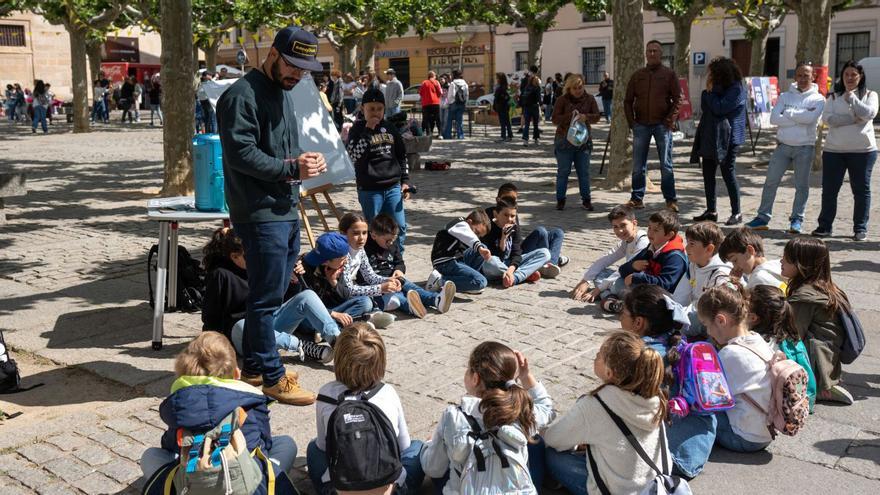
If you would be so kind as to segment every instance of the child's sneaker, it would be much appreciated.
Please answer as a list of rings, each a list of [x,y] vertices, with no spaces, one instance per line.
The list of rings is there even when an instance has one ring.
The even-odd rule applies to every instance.
[[[384,329],[391,325],[396,319],[396,316],[392,314],[379,311],[368,315],[367,322],[372,324],[375,328],[380,329]]]
[[[549,279],[553,279],[557,277],[560,273],[560,267],[552,263],[547,263],[539,269],[536,273],[540,273],[541,277]]]
[[[465,290],[457,291],[462,294],[473,295],[478,295],[483,293],[484,289],[475,289],[471,290]]]
[[[757,217],[744,225],[753,230],[769,230],[769,222],[759,217]]]
[[[452,281],[448,281],[443,284],[442,290],[438,296],[437,301],[438,301],[436,307],[440,314],[448,312],[454,299],[456,291],[456,286]]]
[[[425,285],[425,290],[433,292],[439,292],[441,289],[441,285],[442,275],[436,270],[432,270],[429,276]]]
[[[333,351],[331,347],[318,344],[313,342],[305,341],[301,341],[301,345],[299,351],[301,359],[305,362],[306,358],[319,361],[326,365],[333,360]]]
[[[265,395],[282,403],[297,406],[305,406],[314,404],[316,397],[314,393],[301,388],[298,383],[298,378],[289,373],[284,376],[274,385],[270,387],[264,385],[262,389]]]
[[[557,266],[561,267],[560,268],[565,266],[570,262],[570,258],[569,257],[564,255],[560,255],[559,258]]]
[[[540,280],[541,278],[541,274],[538,270],[530,275],[525,279],[525,282],[534,283]],[[558,267],[557,269],[557,275],[558,273]]]
[[[427,314],[427,310],[421,300],[419,293],[415,290],[409,290],[406,295],[410,310],[413,315],[421,319],[425,318]]]
[[[622,313],[623,307],[623,302],[619,299],[615,297],[609,297],[601,302],[600,306],[602,310],[608,313],[617,314]]]
[[[825,390],[818,393],[817,400],[821,401],[843,403],[841,404],[852,405],[854,400],[851,394],[845,389],[839,385],[834,385],[831,389]]]
[[[801,220],[796,219],[791,221],[789,230],[788,232],[792,234],[801,234],[802,232],[802,220]]]

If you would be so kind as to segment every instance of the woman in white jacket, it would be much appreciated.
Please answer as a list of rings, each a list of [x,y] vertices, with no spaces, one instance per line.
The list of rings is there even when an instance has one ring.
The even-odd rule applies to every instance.
[[[464,379],[467,394],[458,405],[450,405],[444,413],[431,440],[426,444],[421,453],[421,463],[425,473],[433,479],[438,490],[442,487],[442,495],[457,495],[461,493],[501,493],[536,494],[540,481],[533,482],[531,472],[543,472],[543,456],[532,467],[529,463],[529,441],[553,419],[552,402],[543,385],[538,382],[530,371],[528,360],[519,352],[497,342],[488,341],[479,345],[472,351]],[[476,458],[482,457],[486,463],[487,470],[480,474],[474,470]],[[509,468],[502,468],[498,452],[502,453],[509,464]],[[479,439],[473,421],[482,432],[492,433]]]
[[[823,153],[822,190],[821,210],[818,221],[818,227],[811,234],[817,237],[829,237],[832,233],[832,226],[837,213],[838,195],[845,176],[848,172],[854,199],[853,220],[853,240],[866,241],[870,206],[870,183],[872,170],[877,156],[877,147],[874,133],[873,120],[878,111],[878,94],[866,88],[865,75],[862,66],[853,61],[849,61],[844,64],[841,77],[836,84],[824,107],[823,120],[829,128]]]

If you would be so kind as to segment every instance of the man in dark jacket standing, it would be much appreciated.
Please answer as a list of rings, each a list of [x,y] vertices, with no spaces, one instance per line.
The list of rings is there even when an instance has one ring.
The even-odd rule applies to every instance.
[[[226,197],[234,230],[243,242],[249,282],[249,290],[243,346],[244,362],[241,379],[253,385],[262,384],[264,394],[281,402],[296,405],[307,405],[314,402],[315,394],[299,388],[296,373],[286,373],[276,347],[272,316],[280,306],[298,256],[300,242],[297,206],[301,181],[317,176],[326,170],[325,159],[321,153],[303,152],[298,143],[298,133],[290,90],[311,71],[319,71],[323,66],[315,59],[319,42],[314,35],[293,25],[279,31],[263,64],[240,79],[224,92],[217,104],[217,118],[223,153]]]
[[[661,64],[662,47],[658,41],[652,40],[646,44],[646,66],[633,74],[627,84],[624,104],[626,117],[630,127],[633,131],[633,164],[631,200],[626,204],[632,208],[644,208],[643,200],[646,188],[647,158],[651,137],[655,140],[661,167],[661,188],[668,208],[676,212],[678,211],[672,160],[672,132],[679,111],[681,92],[677,76],[674,71]]]

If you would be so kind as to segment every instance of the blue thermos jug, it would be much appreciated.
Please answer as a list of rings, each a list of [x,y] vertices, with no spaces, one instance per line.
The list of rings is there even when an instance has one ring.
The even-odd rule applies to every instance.
[[[222,151],[219,136],[215,134],[199,134],[193,140],[193,160],[195,189],[195,205],[197,210],[214,212],[227,210],[225,201],[223,168],[222,161]]]

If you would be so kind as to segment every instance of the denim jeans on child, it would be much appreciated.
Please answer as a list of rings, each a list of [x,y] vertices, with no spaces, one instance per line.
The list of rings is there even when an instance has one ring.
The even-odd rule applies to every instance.
[[[426,308],[431,307],[436,307],[439,295],[434,292],[428,291],[421,287],[404,278],[402,281],[402,290],[394,293],[384,294],[381,297],[381,306],[384,312],[392,299],[397,301],[396,308],[411,315],[415,314],[410,307],[407,297],[407,293],[411,290],[415,290],[418,294],[422,303]]]
[[[769,223],[771,219],[773,205],[775,201],[778,187],[790,163],[793,163],[795,192],[791,214],[790,221],[803,221],[806,204],[809,196],[810,175],[815,149],[814,145],[794,146],[779,143],[771,155],[765,181],[763,186],[760,206],[758,210],[757,217]]]
[[[672,132],[663,124],[646,125],[635,123],[633,129],[633,158],[632,191],[631,200],[642,200],[645,194],[648,152],[652,136],[656,143],[658,155],[661,167],[661,189],[665,200],[670,201],[677,200],[672,159]]]
[[[867,232],[871,199],[870,184],[872,170],[877,157],[877,151],[857,153],[840,153],[824,151],[823,154],[821,211],[818,219],[819,229],[831,233],[838,206],[838,194],[842,186],[846,174],[848,173],[854,202],[853,217],[853,233]]]
[[[297,452],[297,446],[292,438],[285,435],[272,437],[272,447],[266,454],[272,462],[277,473],[281,471],[287,472],[293,465]],[[178,457],[177,453],[168,451],[164,449],[155,447],[149,447],[142,455],[140,462],[143,475],[143,480],[146,481],[162,467],[170,462],[175,461]]]
[[[317,329],[325,342],[332,343],[340,332],[338,325],[314,291],[304,290],[286,302],[274,313],[275,321],[274,330],[277,349],[281,350],[298,351],[300,347],[300,340],[292,333],[302,324],[309,322],[303,328]],[[245,324],[245,320],[239,320],[233,327],[231,333],[231,340],[237,352],[242,355],[242,341]]]
[[[514,284],[520,284],[528,277],[546,264],[550,259],[550,251],[544,248],[540,248],[528,253],[523,253],[521,262],[514,272]],[[488,280],[498,280],[502,278],[509,266],[510,259],[502,260],[496,256],[492,256],[489,260],[484,263],[481,270]]]
[[[247,301],[246,330],[242,347],[244,362],[243,371],[252,374],[263,374],[265,385],[271,387],[285,375],[285,370],[276,346],[275,321],[277,312],[281,307],[300,248],[300,235],[299,220],[288,221],[233,224],[234,232],[242,240],[248,272],[249,291]]]
[[[374,305],[371,299],[367,296],[359,296],[350,298],[344,302],[332,308],[328,308],[328,312],[345,313],[355,319],[367,314],[373,310]]]
[[[457,139],[464,139],[463,122],[463,116],[465,109],[465,104],[453,103],[448,106],[447,116],[444,123],[443,135],[444,139],[452,139],[453,124],[455,127],[456,135]]]
[[[746,453],[756,452],[765,449],[771,442],[760,443],[752,442],[744,439],[733,431],[726,412],[720,412],[715,415],[717,420],[716,437],[717,443],[729,450],[737,452]]]
[[[587,495],[587,482],[588,476],[586,455],[582,452],[565,451],[561,452],[549,447],[546,450],[546,461],[545,463],[547,472],[555,479],[572,495]]]
[[[417,495],[424,479],[424,473],[420,460],[420,453],[424,444],[418,440],[412,440],[409,447],[401,452],[400,460],[406,472],[405,486],[396,486],[395,495]],[[309,477],[317,495],[325,495],[334,492],[331,481],[323,481],[322,479],[329,466],[329,462],[326,453],[317,447],[314,439],[308,444],[306,458]]]
[[[538,226],[522,241],[521,246],[523,253],[531,252],[539,248],[544,248],[549,250],[550,254],[550,262],[558,265],[564,236],[564,231],[559,228],[552,228],[548,229],[542,226]]]
[[[457,291],[464,292],[482,290],[487,286],[487,278],[482,274],[481,269],[485,262],[479,252],[471,248],[465,251],[461,260],[451,260],[434,267],[442,276],[441,282],[451,281],[456,285]]]
[[[690,414],[683,418],[672,415],[672,421],[666,430],[669,449],[673,460],[673,465],[676,473],[691,479],[701,472],[710,455],[716,436],[717,421],[715,414],[705,415]]]
[[[102,99],[98,99],[93,102],[93,107],[91,115],[91,120],[95,123],[101,122],[105,122],[103,117],[104,113],[104,103]]]
[[[44,133],[48,132],[47,119],[46,115],[47,111],[47,108],[39,105],[34,105],[33,110],[32,129],[36,130],[40,123]]]
[[[403,198],[399,185],[397,184],[383,190],[365,190],[358,188],[358,199],[368,224],[380,213],[386,213],[393,217],[399,228],[397,243],[401,256],[404,251],[404,243],[407,232]]]
[[[554,144],[554,152],[557,163],[556,186],[556,196],[557,202],[566,199],[569,178],[573,164],[577,175],[579,192],[582,201],[591,201],[590,166],[590,153],[586,146],[577,147],[569,143],[565,137],[556,137]]]
[[[501,135],[501,140],[508,139],[512,139],[512,127],[510,119],[509,107],[505,107],[498,112]]]

